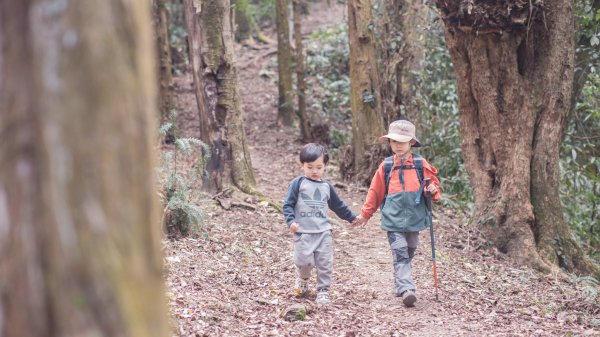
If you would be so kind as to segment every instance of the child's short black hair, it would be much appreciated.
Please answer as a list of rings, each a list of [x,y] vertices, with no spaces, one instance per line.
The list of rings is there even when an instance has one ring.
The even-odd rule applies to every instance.
[[[316,160],[323,155],[323,160],[324,164],[328,164],[329,158],[328,153],[325,147],[319,144],[313,143],[309,143],[304,145],[301,149],[299,157],[300,157],[300,162],[303,163],[312,162]]]

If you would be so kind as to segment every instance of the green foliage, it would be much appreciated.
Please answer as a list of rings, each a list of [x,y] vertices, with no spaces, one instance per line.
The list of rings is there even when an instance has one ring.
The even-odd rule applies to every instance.
[[[202,162],[206,163],[207,159],[206,154],[210,153],[208,145],[195,138],[179,138],[175,127],[176,111],[172,110],[169,117],[169,121],[159,127],[159,131],[162,137],[169,135],[174,138],[173,147],[164,151],[159,171],[162,178],[162,191],[161,196],[164,207],[163,225],[171,236],[180,233],[183,235],[187,235],[191,233],[198,233],[203,220],[207,218],[206,214],[203,209],[195,203],[198,199],[198,195],[194,194],[194,187],[198,179],[197,172],[180,169],[181,160],[194,155],[195,150],[202,149],[201,153],[205,154],[202,158]],[[204,168],[200,171],[204,174]]]
[[[262,27],[272,25],[275,19],[275,0],[256,0],[249,4],[248,3],[248,8],[249,12],[254,18],[258,24]]]
[[[302,308],[296,313],[295,318],[295,320],[304,321],[306,318],[306,310],[303,308]]]
[[[596,62],[598,59],[597,49],[600,44],[600,9],[593,7],[592,0],[581,0],[577,2],[575,13],[576,13],[578,24],[578,34],[579,36],[589,40],[589,45],[596,50],[596,55],[594,59]]]
[[[337,149],[345,145],[350,144],[350,136],[346,133],[334,128],[332,128],[330,132],[331,147]]]
[[[460,140],[458,98],[452,63],[443,38],[442,26],[433,24],[428,30],[425,58],[421,62],[421,71],[416,73],[415,95],[412,103],[419,107],[419,114],[415,116],[405,116],[410,120],[414,121],[418,130],[418,136],[423,146],[421,152],[439,171],[439,179],[444,192],[442,201],[448,206],[455,208],[463,208],[471,203],[472,197],[467,173],[463,161]]]
[[[588,75],[588,80],[577,103],[576,108],[566,127],[565,138],[562,144],[560,165],[561,169],[561,199],[565,209],[566,217],[578,238],[588,247],[590,253],[600,259],[600,180],[599,176],[600,168],[600,110],[600,73],[596,70]]]
[[[307,106],[319,115],[325,123],[331,126],[330,131],[331,147],[335,149],[349,143],[349,127],[351,119],[350,100],[349,53],[346,25],[337,24],[326,27],[311,34],[305,48],[307,54],[306,65],[307,97]]]

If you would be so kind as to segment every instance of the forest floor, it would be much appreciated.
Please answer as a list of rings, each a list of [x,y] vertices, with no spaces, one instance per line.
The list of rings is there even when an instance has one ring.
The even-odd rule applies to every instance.
[[[237,207],[226,210],[208,198],[201,205],[210,217],[202,226],[199,235],[164,241],[167,291],[174,335],[183,336],[600,336],[600,311],[597,298],[593,300],[586,291],[597,292],[599,287],[586,288],[584,283],[564,274],[541,274],[531,269],[515,265],[504,255],[487,246],[475,227],[470,225],[462,214],[439,207],[433,209],[439,285],[439,301],[435,301],[429,232],[422,232],[416,256],[413,261],[413,275],[418,288],[415,308],[405,308],[393,292],[392,259],[385,234],[378,227],[378,212],[365,227],[354,229],[334,216],[334,270],[330,305],[318,308],[314,303],[315,295],[300,299],[293,297],[294,274],[292,239],[282,215],[250,196],[245,201],[256,206],[254,210]],[[298,129],[278,127],[275,121],[277,96],[276,77],[260,76],[266,72],[276,74],[276,45],[255,44],[238,47],[239,83],[247,137],[258,189],[275,200],[283,200],[289,181],[301,173],[296,163],[300,145]],[[180,128],[189,136],[198,137],[197,111],[190,74],[175,78],[175,87]],[[324,3],[311,3],[311,12],[320,14],[304,18],[307,31],[345,20],[344,6],[337,3],[326,9]],[[344,182],[345,187],[338,187],[338,192],[355,213],[359,211],[366,194],[365,189],[350,182]],[[307,313],[303,320],[290,320],[285,318],[286,309],[295,304],[305,305]],[[334,157],[325,177],[335,183],[340,182]]]

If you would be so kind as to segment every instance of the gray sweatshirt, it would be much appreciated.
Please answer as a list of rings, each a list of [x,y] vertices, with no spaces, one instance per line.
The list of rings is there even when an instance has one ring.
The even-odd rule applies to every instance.
[[[300,223],[298,233],[320,233],[332,229],[327,213],[328,208],[335,212],[340,218],[352,223],[356,216],[344,203],[336,193],[334,187],[327,181],[314,181],[304,176],[300,176],[291,181],[288,187],[283,206],[283,211],[288,227],[294,222]]]

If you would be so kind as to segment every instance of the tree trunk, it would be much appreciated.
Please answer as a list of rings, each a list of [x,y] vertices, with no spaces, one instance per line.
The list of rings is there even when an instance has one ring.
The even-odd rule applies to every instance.
[[[293,89],[292,84],[291,52],[290,43],[290,33],[288,21],[288,13],[287,0],[275,0],[276,8],[277,41],[278,51],[277,56],[278,64],[278,77],[278,124],[289,126],[293,125],[294,119]]]
[[[257,24],[253,23],[253,19],[248,10],[249,0],[233,0],[235,8],[235,20],[234,20],[236,28],[235,31],[235,37],[236,41],[241,41],[246,40],[252,37],[253,27]]]
[[[235,34],[236,41],[248,41],[253,44],[253,38],[257,37],[259,41],[269,44],[274,42],[261,31],[250,11],[249,5],[252,1],[248,0],[234,0],[235,12],[234,20],[236,29]]]
[[[415,97],[416,72],[420,69],[420,62],[424,57],[425,39],[419,39],[419,35],[430,24],[427,22],[429,7],[423,6],[420,0],[381,0],[381,6],[383,10],[378,26],[382,36],[377,44],[382,66],[380,70],[382,75],[381,87],[382,105],[384,124],[388,124],[395,120],[406,118],[414,121],[419,114],[419,109]]]
[[[0,116],[0,128],[2,134],[0,179],[0,336],[169,336],[160,247],[161,230],[154,174],[157,125],[155,47],[152,30],[150,1],[65,2],[60,5],[45,1],[4,0],[0,4]]]
[[[572,92],[575,47],[573,3],[554,0],[534,4],[527,1],[514,2],[507,9],[505,4],[479,6],[471,2],[449,1],[438,1],[437,6],[442,10],[447,44],[453,61],[458,87],[463,155],[474,192],[475,204],[475,219],[496,246],[519,262],[547,270],[554,264],[572,271],[591,272],[593,268],[573,239],[563,215],[559,197],[559,145],[562,138]]]
[[[154,8],[154,21],[159,63],[159,98],[160,120],[165,121],[167,120],[171,106],[171,94],[172,72],[171,56],[170,49],[168,27],[169,27],[168,16],[169,18],[168,11],[166,7],[165,0],[154,0],[153,4]]]
[[[301,22],[302,0],[293,0],[293,10],[294,32],[296,51],[296,67],[297,85],[298,107],[298,111],[297,113],[300,121],[301,135],[302,139],[307,142],[311,141],[312,139],[310,123],[310,119],[307,114],[305,94],[306,90],[304,68],[303,42],[302,39]]]
[[[194,80],[201,125],[201,139],[211,146],[211,157],[206,167],[210,175],[212,188],[221,191],[225,184],[232,183],[245,193],[255,193],[255,182],[245,134],[239,96],[234,55],[232,15],[232,8],[228,0],[206,0],[199,3],[192,0],[184,0],[185,13],[188,29]]]
[[[375,42],[372,25],[373,20],[370,0],[348,0],[348,11],[350,62],[352,127],[353,174],[359,176],[361,181],[367,182],[370,178],[383,157],[383,148],[377,141],[377,137],[381,136],[384,132],[383,120],[381,114],[382,109],[378,74]],[[348,177],[349,168],[342,167],[342,174]]]

